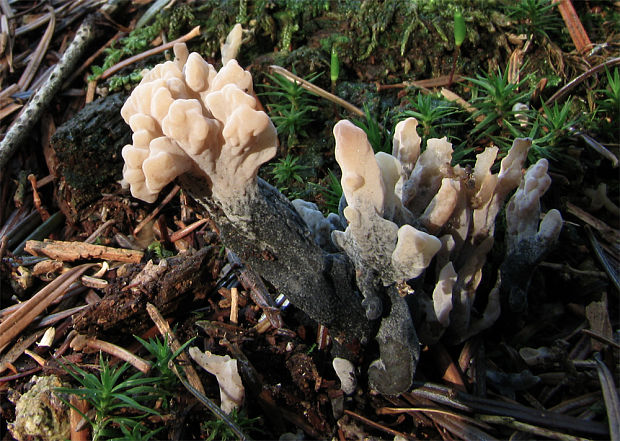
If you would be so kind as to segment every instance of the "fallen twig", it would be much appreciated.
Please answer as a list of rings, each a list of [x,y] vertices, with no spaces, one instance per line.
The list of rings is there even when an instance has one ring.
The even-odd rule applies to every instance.
[[[131,57],[116,64],[104,71],[100,78],[103,80],[109,77],[124,68],[138,61],[148,57],[165,51],[173,48],[175,44],[188,41],[200,35],[200,26],[197,26],[188,33],[181,37],[175,40]]]
[[[144,255],[142,251],[115,248],[99,245],[90,244],[82,242],[70,242],[50,240],[40,241],[28,240],[24,250],[35,256],[40,256],[44,255],[53,259],[68,262],[79,260],[94,259],[100,259],[132,263],[139,263]]]
[[[555,431],[550,430],[545,428],[521,422],[511,417],[492,415],[479,415],[479,418],[483,421],[489,423],[503,425],[516,429],[520,432],[527,433],[540,437],[564,441],[587,441],[587,438],[578,437]]]
[[[595,255],[597,259],[601,264],[603,268],[609,277],[617,291],[620,292],[620,277],[616,267],[612,265],[607,256],[589,227],[586,224],[585,230]]]
[[[45,238],[49,236],[49,235],[63,224],[65,218],[64,214],[60,210],[51,216],[44,222],[35,229],[21,242],[17,245],[13,251],[13,254],[17,255],[22,254],[25,248],[26,244],[29,240],[37,240]],[[38,215],[39,217],[38,212],[34,212]]]
[[[173,188],[157,207],[144,219],[135,227],[133,231],[133,235],[136,236],[161,210],[166,204],[170,202],[175,195],[179,192],[180,188],[177,184]]]
[[[262,280],[251,269],[244,267],[238,256],[228,249],[227,254],[228,260],[239,268],[238,279],[245,289],[249,292],[252,299],[263,311],[274,328],[278,329],[283,327],[283,322],[277,305],[273,300]]]
[[[26,90],[30,84],[47,50],[55,28],[56,22],[56,17],[53,8],[50,7],[50,18],[48,26],[28,64],[22,74],[18,82],[18,86],[20,91]]]
[[[360,421],[369,426],[387,433],[396,437],[400,437],[404,439],[409,439],[413,440],[415,438],[407,434],[397,431],[386,426],[375,422],[363,416],[349,410],[345,408],[344,413]]]
[[[179,240],[188,235],[202,225],[208,222],[208,219],[203,218],[177,231],[170,235],[170,241],[175,242]]]
[[[97,339],[98,338],[89,338],[83,335],[78,335],[73,338],[70,346],[73,350],[80,351],[86,347],[93,350],[102,351],[114,356],[129,363],[145,374],[148,374],[151,368],[151,364],[147,361],[139,357],[125,349],[112,343]]]
[[[302,78],[277,65],[272,65],[268,67],[276,73],[281,75],[289,81],[294,83],[298,83],[301,87],[315,94],[341,106],[359,116],[363,116],[365,115],[364,111],[337,96],[332,94]]]
[[[561,15],[565,23],[575,47],[580,54],[583,54],[591,48],[592,44],[575,10],[571,0],[554,0],[553,3],[557,5]]]
[[[173,353],[179,350],[181,346],[170,326],[155,306],[151,303],[147,303],[146,308],[149,315],[159,330],[160,333],[167,338],[168,343]],[[179,354],[178,358],[187,365],[186,367],[188,379],[194,389],[204,395],[205,393],[203,386],[197,373],[190,361],[189,357],[183,352]],[[177,376],[181,377],[177,372]]]
[[[170,362],[173,366],[173,370],[181,382],[187,389],[195,397],[217,417],[226,423],[240,440],[245,441],[251,441],[251,439],[244,433],[242,429],[223,412],[219,406],[218,406],[201,392],[194,387],[188,380],[184,378],[179,368],[174,363]]]
[[[9,351],[5,354],[4,354],[0,360],[0,373],[1,373],[8,369],[10,364],[17,360],[24,352],[24,350],[31,346],[33,344],[44,334],[45,330],[39,330],[26,337],[21,338],[17,343],[13,345]]]
[[[606,68],[610,68],[619,64],[620,64],[620,57],[617,57],[600,64],[590,69],[572,80],[557,91],[546,101],[546,105],[548,106],[554,102],[561,98],[568,93],[568,92],[594,74],[600,72]]]

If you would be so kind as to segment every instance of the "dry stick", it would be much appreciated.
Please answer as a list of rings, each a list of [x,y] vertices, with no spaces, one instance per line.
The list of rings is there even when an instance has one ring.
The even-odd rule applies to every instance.
[[[261,278],[253,271],[248,266],[244,266],[238,256],[230,250],[227,250],[227,257],[230,263],[238,267],[239,271],[237,277],[245,289],[249,292],[252,299],[263,311],[267,317],[270,323],[274,328],[279,329],[284,326],[280,311],[277,304],[273,300]]]
[[[1,373],[8,369],[10,364],[14,362],[23,354],[25,350],[33,344],[44,334],[45,330],[38,330],[30,335],[22,338],[15,344],[11,348],[6,354],[4,354],[0,360],[0,373]]]
[[[168,204],[180,189],[179,185],[175,185],[173,189],[170,192],[162,201],[156,208],[153,212],[149,214],[146,218],[139,223],[133,231],[133,235],[135,236],[157,215],[166,204]]]
[[[70,400],[71,407],[70,412],[71,437],[71,441],[89,441],[89,429],[87,425],[81,430],[77,430],[77,427],[83,417],[89,410],[89,405],[86,400],[78,398],[78,395],[71,395]]]
[[[302,78],[277,65],[271,65],[270,69],[276,73],[280,74],[290,82],[297,83],[307,90],[317,95],[337,104],[354,113],[360,116],[365,116],[365,112],[337,96],[332,94]]]
[[[39,256],[43,255],[56,260],[65,261],[73,261],[87,259],[100,259],[117,261],[131,263],[139,263],[144,255],[142,251],[108,247],[106,246],[90,244],[82,242],[70,242],[51,240],[40,241],[32,240],[28,240],[24,249],[29,253],[35,256]]]
[[[0,111],[0,121],[23,107],[23,104],[13,103],[1,108]]]
[[[383,407],[376,410],[377,414],[382,415],[389,415],[406,413],[411,414],[419,412],[437,413],[459,419],[484,428],[489,430],[493,427],[476,419],[448,410],[435,407],[423,406],[425,407],[401,407],[397,408],[389,407]]]
[[[464,439],[474,441],[496,441],[493,437],[481,429],[469,423],[467,419],[455,417],[435,412],[423,412],[424,415],[433,421],[436,426],[440,426],[441,428],[450,432],[460,439]],[[416,406],[420,405],[429,407],[435,404],[430,400],[423,397],[415,397],[410,393],[401,395],[403,399]]]
[[[607,274],[603,271],[585,270],[579,270],[574,268],[567,264],[559,264],[548,262],[540,262],[538,266],[571,273],[581,276],[588,276],[606,278]]]
[[[566,413],[570,411],[591,406],[591,405],[600,400],[602,393],[601,391],[595,391],[570,399],[566,400],[554,406],[547,409],[547,410],[558,413]]]
[[[541,411],[516,403],[508,403],[497,400],[479,397],[456,391],[450,388],[435,384],[414,382],[414,389],[408,394],[416,398],[421,397],[462,411],[473,412],[513,417],[527,423],[533,424],[544,425],[565,430],[582,432],[600,436],[608,435],[607,429],[602,423],[585,420],[574,417],[547,411]]]
[[[195,388],[192,384],[185,379],[174,363],[170,360],[169,367],[171,364],[173,370],[183,385],[206,407],[217,417],[225,422],[238,438],[240,441],[252,441],[235,422],[231,420],[229,416],[221,410],[222,409],[218,406],[202,393]]]
[[[579,53],[583,54],[593,46],[577,14],[571,1],[569,0],[554,0],[552,4],[557,4],[561,15],[565,23],[574,44]]]
[[[238,314],[239,308],[238,310],[239,302],[239,295],[238,290],[236,287],[232,287],[234,288],[231,288],[231,294],[230,317],[230,321],[235,324],[238,324]]]
[[[131,57],[118,63],[104,71],[100,78],[103,80],[109,77],[124,68],[138,61],[153,55],[163,52],[172,48],[178,43],[183,43],[192,39],[199,35],[200,35],[200,26],[197,26],[188,33],[181,37],[171,42],[164,44],[152,49]]]
[[[8,0],[0,0],[0,8],[5,15],[9,18],[13,18],[14,13],[8,2]]]
[[[64,293],[66,289],[88,269],[94,264],[85,264],[73,268],[65,273],[61,275],[47,285],[31,298],[23,304],[24,305],[8,317],[0,324],[0,351],[15,337],[25,328],[58,297]]]
[[[404,433],[397,431],[385,426],[375,422],[367,418],[353,412],[345,408],[344,413],[353,417],[357,419],[367,425],[390,434],[396,437],[396,436],[401,437],[405,439],[415,439],[415,438]]]
[[[616,349],[620,349],[620,344],[619,344],[607,337],[588,329],[581,329],[581,332],[601,342],[611,346],[615,348]]]
[[[149,315],[163,336],[167,337],[168,343],[173,353],[180,349],[181,345],[170,327],[168,323],[154,305],[150,303],[147,303],[146,308]],[[177,358],[187,365],[185,369],[188,380],[193,387],[202,394],[206,394],[196,371],[190,361],[187,355],[182,351]]]
[[[33,196],[33,201],[35,208],[39,213],[41,217],[42,221],[46,221],[50,216],[49,212],[42,206],[41,200],[37,190],[37,180],[35,174],[29,174],[28,179],[31,184]]]
[[[599,72],[607,68],[615,66],[620,64],[620,57],[617,57],[600,64],[590,69],[572,80],[552,95],[546,102],[547,105],[549,105],[556,101],[565,95],[571,90],[575,87],[594,74]]]
[[[4,169],[10,158],[31,132],[53,99],[59,91],[66,78],[71,74],[90,43],[95,37],[95,31],[97,27],[94,14],[85,19],[78,29],[71,43],[45,83],[35,94],[11,126],[0,143],[0,170]],[[117,8],[119,0],[109,2],[100,9],[110,14]]]
[[[208,222],[208,219],[203,218],[177,231],[170,235],[170,241],[175,242],[181,239],[189,234],[195,230],[202,225]]]
[[[91,244],[95,242],[96,240],[108,226],[113,225],[116,221],[113,219],[109,219],[97,228],[84,242],[87,243]]]
[[[50,19],[47,28],[36,49],[29,63],[23,72],[18,82],[19,90],[22,91],[26,90],[30,84],[47,50],[55,29],[56,19],[54,11],[51,7],[50,10]]]
[[[83,335],[78,335],[71,341],[71,348],[78,351],[82,350],[85,347],[99,351],[102,351],[127,362],[145,374],[148,374],[151,368],[151,364],[145,360],[137,356],[126,349],[108,342],[94,338],[89,338]]]
[[[579,207],[569,202],[566,202],[567,211],[575,216],[585,223],[598,230],[601,234],[611,242],[616,242],[620,241],[620,231],[611,227],[602,221]]]
[[[405,81],[400,83],[383,85],[384,84],[376,83],[376,88],[377,92],[390,89],[403,89],[409,87],[413,87],[419,89],[425,94],[432,93],[430,89],[438,87],[447,86],[450,82],[450,75],[445,75],[423,80]],[[463,80],[462,76],[455,74],[452,79],[452,83],[459,82]]]

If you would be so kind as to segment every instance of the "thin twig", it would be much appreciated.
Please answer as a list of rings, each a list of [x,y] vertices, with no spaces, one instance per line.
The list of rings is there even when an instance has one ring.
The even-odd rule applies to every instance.
[[[171,350],[173,352],[177,352],[181,346],[170,326],[155,306],[151,303],[147,303],[146,308],[149,315],[157,327],[162,336],[166,336]],[[199,377],[188,356],[182,351],[177,358],[187,365],[187,376],[193,387],[198,391],[204,395],[205,391]]]
[[[550,430],[545,428],[521,422],[512,417],[492,415],[479,415],[479,417],[482,421],[494,424],[504,425],[518,430],[519,432],[528,433],[541,437],[563,441],[588,441],[587,438],[578,437],[555,431]]]
[[[76,335],[71,343],[71,348],[77,351],[81,351],[85,347],[99,351],[102,351],[127,362],[143,373],[148,374],[152,366],[149,362],[137,356],[128,350],[114,344],[95,338],[89,338],[83,335]]]
[[[180,188],[178,185],[175,185],[168,195],[164,198],[160,204],[143,220],[138,224],[133,231],[133,235],[135,236],[162,210],[164,206],[170,202],[175,195],[179,192]]]
[[[66,80],[63,87],[66,88],[85,70],[106,50],[111,44],[125,35],[124,32],[119,31],[90,57]]]
[[[365,116],[364,111],[337,96],[330,93],[308,81],[290,72],[284,68],[276,65],[271,65],[270,69],[276,73],[281,75],[289,81],[298,84],[303,88],[315,94],[341,106],[359,116]]]
[[[150,56],[161,53],[174,47],[175,44],[179,43],[183,43],[192,39],[199,35],[200,35],[200,26],[197,26],[188,33],[181,37],[175,40],[131,57],[116,64],[104,71],[100,78],[103,80],[109,77],[124,68],[136,62],[149,57]]]
[[[594,339],[611,346],[617,349],[620,349],[620,344],[617,343],[609,338],[606,337],[589,329],[581,329],[581,332],[593,338]]]
[[[84,242],[89,244],[93,244],[102,233],[108,226],[113,225],[116,221],[113,219],[109,219],[97,228]]]
[[[175,242],[179,240],[188,235],[202,225],[208,222],[208,219],[203,218],[175,232],[170,235],[170,241]]]
[[[375,422],[363,416],[349,410],[345,408],[344,413],[353,417],[361,421],[365,424],[394,436],[413,440],[415,438],[407,434],[397,431],[386,426]]]
[[[603,70],[620,64],[620,57],[617,57],[600,64],[590,69],[572,80],[556,92],[546,101],[546,105],[549,105],[561,98],[565,95],[571,90],[578,85],[594,74],[599,72]]]
[[[595,255],[612,282],[617,291],[620,292],[620,277],[617,270],[614,265],[612,265],[604,251],[598,242],[591,229],[588,225],[585,225],[585,230]]]
[[[571,0],[554,0],[553,3],[558,5],[558,8],[568,30],[572,40],[577,50],[581,54],[583,54],[593,46],[575,10]]]

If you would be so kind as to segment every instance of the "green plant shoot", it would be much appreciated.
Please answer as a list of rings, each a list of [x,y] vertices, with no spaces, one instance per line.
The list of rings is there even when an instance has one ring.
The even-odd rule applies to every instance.
[[[340,71],[340,66],[338,54],[336,47],[333,45],[331,51],[330,74],[331,83],[334,85],[338,79]]]
[[[464,41],[466,36],[466,28],[465,21],[462,14],[459,9],[454,12],[454,35],[455,43],[456,47],[460,47]]]

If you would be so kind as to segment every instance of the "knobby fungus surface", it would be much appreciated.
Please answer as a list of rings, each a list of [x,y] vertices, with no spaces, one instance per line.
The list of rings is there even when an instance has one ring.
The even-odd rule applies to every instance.
[[[373,335],[379,344],[380,357],[368,366],[369,385],[384,394],[397,394],[410,388],[419,356],[419,339],[428,345],[443,337],[457,343],[489,327],[500,314],[500,295],[504,292],[511,309],[523,310],[531,271],[559,235],[562,219],[558,210],[550,210],[539,224],[540,198],[550,184],[545,160],[538,161],[521,177],[531,140],[516,139],[496,175],[490,171],[499,150],[492,146],[478,155],[472,174],[452,162],[452,147],[446,138],[429,140],[423,150],[414,117],[401,122],[395,128],[392,155],[373,152],[364,132],[346,120],[335,125],[336,158],[342,170],[343,201],[341,213],[324,218],[315,205],[301,200],[290,202],[277,190],[257,176],[259,167],[276,155],[277,133],[267,114],[259,110],[253,94],[251,76],[232,59],[218,72],[195,53],[189,54],[184,44],[175,46],[175,60],[163,63],[146,74],[122,109],[122,115],[133,131],[133,144],[122,149],[125,161],[124,180],[134,196],[152,203],[165,185],[175,179],[202,204],[219,226],[223,243],[311,318],[329,328],[334,341],[333,354],[356,362],[352,342],[366,343]],[[507,206],[507,255],[484,311],[478,315],[473,306],[484,263],[494,241],[495,220],[510,193],[519,187]]]

